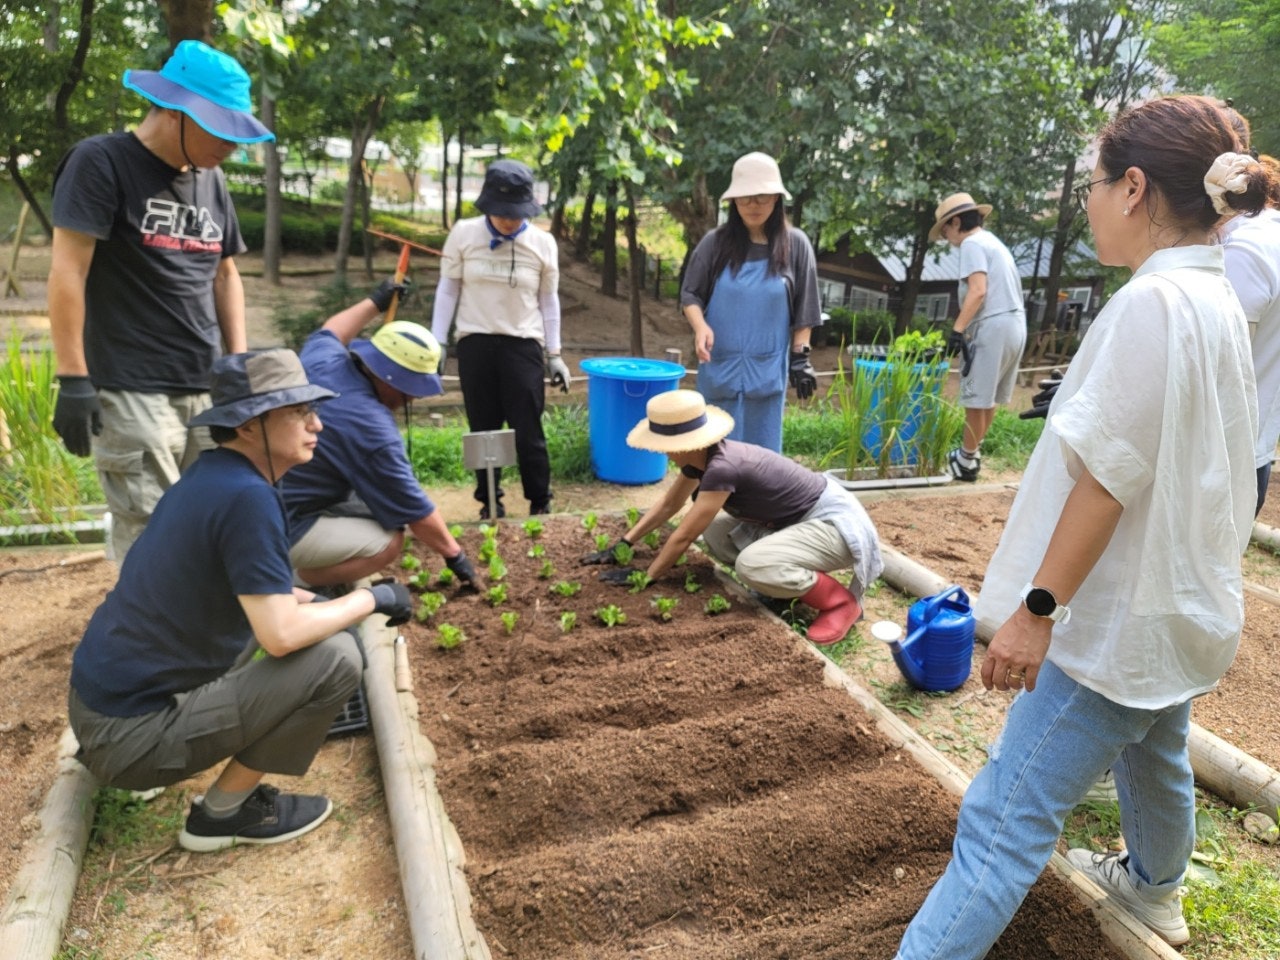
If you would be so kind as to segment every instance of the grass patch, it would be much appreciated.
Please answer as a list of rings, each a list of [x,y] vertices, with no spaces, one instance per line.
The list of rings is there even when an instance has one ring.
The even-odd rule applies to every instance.
[[[991,427],[982,443],[983,462],[994,469],[1021,471],[1024,469],[1045,425],[1045,418],[1021,420],[1017,414],[1001,406],[996,412]]]

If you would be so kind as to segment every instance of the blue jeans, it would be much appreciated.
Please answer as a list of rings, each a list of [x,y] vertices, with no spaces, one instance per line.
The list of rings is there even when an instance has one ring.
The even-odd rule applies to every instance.
[[[1034,692],[1021,692],[1011,704],[1005,726],[986,764],[971,783],[961,804],[952,861],[905,932],[896,960],[980,960],[1003,931],[1050,858],[1067,815],[1096,780],[1110,767],[1115,777],[1123,833],[1129,853],[1129,874],[1139,895],[1154,901],[1169,895],[1181,881],[1195,840],[1193,776],[1187,747],[1191,701],[1155,711],[1123,707],[1073,681],[1051,663],[1044,662]]]

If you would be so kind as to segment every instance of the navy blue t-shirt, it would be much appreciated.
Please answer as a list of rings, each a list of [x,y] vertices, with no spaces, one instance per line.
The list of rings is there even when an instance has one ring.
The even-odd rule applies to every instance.
[[[278,493],[245,457],[224,447],[208,451],[162,496],[145,530],[127,554],[116,585],[95,612],[73,656],[71,684],[85,704],[97,713],[119,717],[137,716],[166,708],[171,696],[210,683],[227,672],[253,635],[238,596],[293,593],[284,508]]]
[[[54,226],[76,231],[98,239],[86,282],[84,344],[90,379],[98,388],[176,395],[207,392],[212,363],[221,353],[221,332],[217,321],[213,282],[222,260],[246,249],[221,169],[181,171],[168,165],[144,146],[132,132],[93,136],[75,145],[62,160],[55,176],[52,210]]]
[[[300,354],[309,381],[341,394],[319,407],[323,425],[312,460],[289,471],[280,483],[289,516],[291,541],[297,544],[323,511],[348,499],[352,491],[368,506],[374,519],[386,530],[395,530],[431,514],[436,509],[413,474],[393,412],[379,402],[372,384],[357,367],[347,347],[329,330],[319,330],[308,338]]]

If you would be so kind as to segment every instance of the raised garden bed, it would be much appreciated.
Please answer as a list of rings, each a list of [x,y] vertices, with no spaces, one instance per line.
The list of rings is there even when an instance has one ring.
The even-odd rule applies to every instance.
[[[533,542],[516,523],[502,525],[496,543],[507,569],[507,602],[493,607],[484,594],[450,595],[426,625],[407,625],[422,730],[436,747],[439,792],[465,847],[476,922],[495,957],[725,957],[886,958],[893,955],[902,932],[949,858],[957,802],[847,695],[824,682],[822,666],[776,618],[719,582],[709,560],[693,553],[676,574],[637,595],[595,581],[596,570],[575,565],[595,545],[576,518],[556,518],[545,524],[543,558],[526,556]],[[993,958],[1099,958],[1119,956],[1063,881],[1046,875],[989,956]],[[463,630],[467,640],[449,650],[436,647],[442,622]],[[660,621],[649,601],[657,595],[680,598],[669,623]],[[592,613],[613,604],[627,617],[626,623],[606,628]],[[558,579],[581,582],[581,593],[565,598],[548,590]],[[703,607],[718,592],[732,608],[712,618]],[[474,558],[480,535],[468,530],[463,542]],[[625,529],[617,519],[606,522],[611,540]],[[548,558],[557,569],[550,579],[537,576]],[[564,612],[576,614],[577,626],[561,631]],[[501,612],[518,614],[508,634]],[[685,592],[687,578],[702,589]]]

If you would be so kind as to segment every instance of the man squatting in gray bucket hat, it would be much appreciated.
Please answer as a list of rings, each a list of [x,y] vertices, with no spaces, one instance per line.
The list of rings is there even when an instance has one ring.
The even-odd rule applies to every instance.
[[[309,382],[298,356],[288,349],[276,349],[223,356],[212,365],[212,406],[191,421],[208,427],[215,444],[162,496],[149,522],[122,565],[118,583],[94,614],[73,656],[68,717],[81,747],[78,757],[103,784],[137,791],[175,783],[230,758],[203,797],[196,797],[178,841],[185,849],[203,853],[241,844],[270,844],[292,839],[319,826],[333,809],[327,797],[284,794],[260,781],[265,773],[297,776],[306,773],[335,716],[361,682],[363,657],[352,627],[372,613],[387,615],[391,624],[406,622],[412,611],[410,596],[401,583],[381,583],[328,601],[294,587],[284,506],[275,483],[287,470],[311,460],[322,425],[315,404],[337,394]]]

